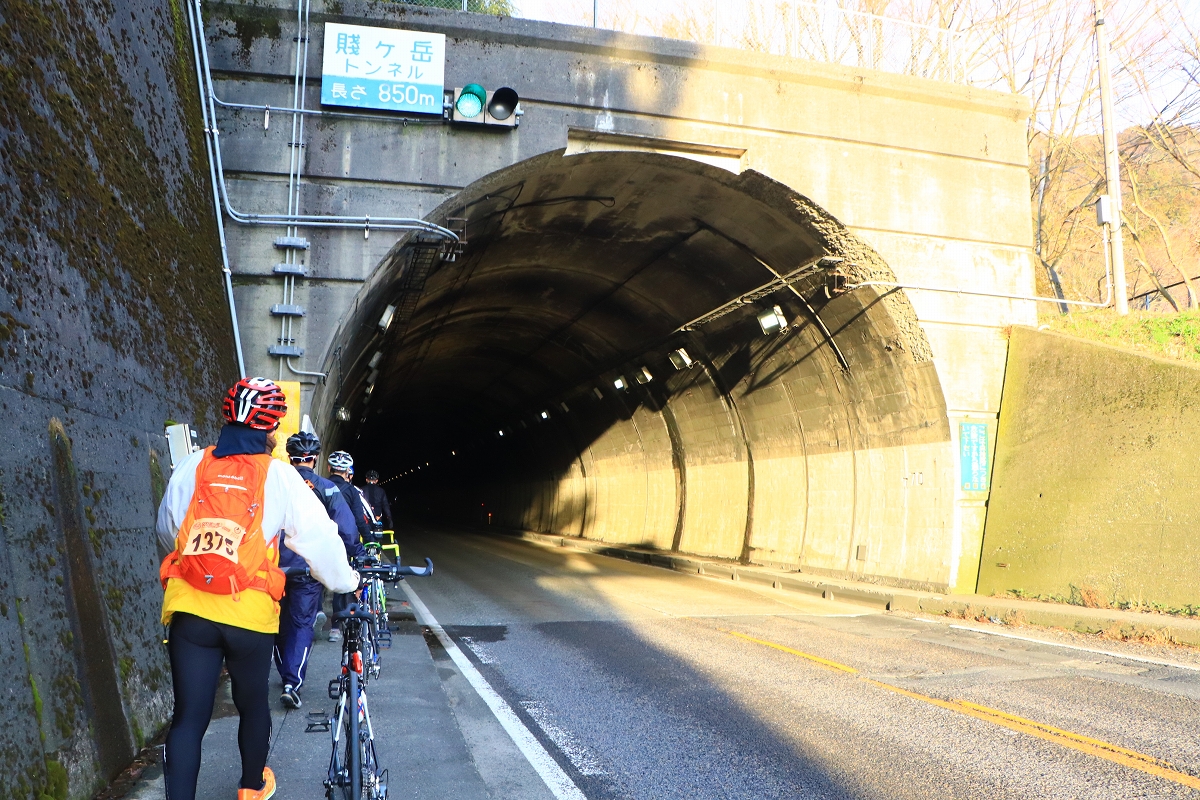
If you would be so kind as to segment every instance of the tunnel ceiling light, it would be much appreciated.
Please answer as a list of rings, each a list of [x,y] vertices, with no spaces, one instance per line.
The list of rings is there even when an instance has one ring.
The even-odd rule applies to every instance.
[[[549,419],[549,414],[547,410],[542,410],[539,415],[541,419],[545,420]]]
[[[345,422],[350,421],[351,415],[349,410],[343,406],[338,408],[336,412],[336,417],[340,422]]]
[[[449,452],[452,456],[456,456],[456,451],[453,450]]]
[[[694,362],[686,350],[687,349],[681,347],[671,352],[668,356],[670,362],[676,370],[682,370],[690,367]]]
[[[569,409],[568,405],[564,402],[560,402],[559,406],[564,413],[568,413]]]
[[[374,384],[368,384],[364,392],[364,397],[369,398],[373,392],[374,388]]]
[[[377,369],[373,369],[367,378],[367,384],[373,386],[377,382],[380,371]]]
[[[377,368],[379,364],[382,359],[383,355],[382,351],[376,351],[374,355],[371,358],[368,363],[368,367],[373,370]]]
[[[627,387],[627,383],[623,377],[617,377],[613,382],[614,387],[618,390],[625,390]]]
[[[391,323],[397,306],[389,305],[386,308],[379,321],[378,326],[381,332],[386,332]]]
[[[787,325],[787,321],[780,307],[776,305],[771,308],[762,312],[757,315],[757,320],[764,334],[769,335],[778,331],[786,330]]]
[[[503,429],[499,429],[501,430],[498,430],[498,436],[503,437],[505,434]]]
[[[598,387],[593,387],[593,392],[594,396],[598,399],[603,399],[604,396],[602,390]]]
[[[635,379],[638,383],[643,385],[653,381],[653,375],[646,366],[643,366],[639,372],[635,373]]]

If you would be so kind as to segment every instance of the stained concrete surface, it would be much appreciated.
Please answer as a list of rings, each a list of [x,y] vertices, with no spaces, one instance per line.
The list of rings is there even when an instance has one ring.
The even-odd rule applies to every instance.
[[[1194,367],[1052,332],[1014,327],[1005,383],[993,488],[980,567],[979,593],[988,594],[1014,590],[1025,594],[1063,597],[1094,605],[1129,603],[1181,608],[1200,605],[1200,549],[1195,534],[1200,517],[1195,498],[1200,488],[1200,461],[1193,436],[1200,419],[1200,370]]]

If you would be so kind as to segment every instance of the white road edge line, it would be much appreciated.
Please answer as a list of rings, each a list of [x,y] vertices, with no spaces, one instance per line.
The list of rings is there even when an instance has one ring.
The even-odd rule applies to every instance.
[[[999,637],[1023,641],[1055,647],[1091,653],[1116,659],[1156,665],[1185,670],[1200,672],[1200,666],[1190,665],[1142,657],[1076,645],[1061,643],[1030,637],[961,625],[950,624],[948,628],[974,632]],[[915,621],[923,622],[929,624],[942,624],[937,620],[931,620],[918,617],[913,617]]]
[[[407,580],[399,584],[410,600],[420,623],[430,628],[460,671],[490,709],[498,721],[554,796],[560,800],[587,800],[583,793],[524,724],[507,703],[493,688],[462,652],[414,591]]]

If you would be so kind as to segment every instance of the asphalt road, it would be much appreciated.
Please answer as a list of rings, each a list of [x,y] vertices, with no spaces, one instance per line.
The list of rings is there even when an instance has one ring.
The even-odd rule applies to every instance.
[[[1200,797],[1200,659],[1189,653],[1084,642],[1136,658],[1176,661],[1177,668],[952,628],[946,621],[927,621],[750,585],[691,575],[504,537],[414,529],[401,537],[406,564],[433,557],[437,574],[408,584],[483,678],[587,798],[1102,798]],[[555,796],[430,629],[400,621],[393,648],[384,653],[384,676],[369,690],[381,762],[389,768],[391,798],[541,799]],[[272,756],[283,798],[317,798],[328,757],[329,734],[303,733],[304,714],[279,710]],[[220,705],[206,741],[199,799],[228,798],[236,780],[236,717],[222,716]],[[321,642],[314,652],[304,711],[331,706],[321,691],[336,662],[336,645]]]

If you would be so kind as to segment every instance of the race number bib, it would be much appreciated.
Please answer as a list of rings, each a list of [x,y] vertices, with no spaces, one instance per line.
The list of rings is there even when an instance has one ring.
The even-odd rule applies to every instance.
[[[238,549],[246,532],[243,527],[232,521],[218,518],[205,518],[194,521],[188,533],[187,541],[181,553],[182,556],[218,555],[235,563],[238,563]]]

